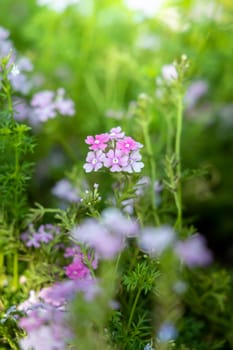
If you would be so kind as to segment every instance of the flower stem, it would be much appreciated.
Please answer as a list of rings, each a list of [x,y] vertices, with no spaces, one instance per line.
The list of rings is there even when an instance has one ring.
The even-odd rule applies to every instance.
[[[132,306],[128,322],[127,327],[127,331],[128,331],[131,325],[135,311],[137,304],[142,290],[140,287],[137,292],[136,296],[134,300],[134,302]]]
[[[155,221],[155,222],[158,226],[160,222],[157,212],[156,203],[156,197],[155,193],[154,186],[156,179],[156,167],[155,162],[153,156],[152,146],[151,141],[149,134],[148,122],[147,121],[143,121],[141,124],[145,143],[146,150],[149,158],[150,171],[151,179],[151,204],[153,209],[153,213]]]
[[[177,120],[176,131],[175,148],[176,162],[177,160],[176,171],[177,185],[177,189],[174,196],[177,209],[177,218],[175,226],[179,229],[183,228],[182,227],[182,197],[181,176],[181,140],[182,130],[183,108],[183,98],[182,94],[179,94],[177,102]]]

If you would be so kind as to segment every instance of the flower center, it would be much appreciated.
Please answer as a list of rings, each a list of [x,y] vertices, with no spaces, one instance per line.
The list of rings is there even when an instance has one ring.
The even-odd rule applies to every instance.
[[[113,161],[111,161],[115,164],[116,164],[120,161],[116,158],[113,158]]]
[[[129,148],[130,146],[130,144],[128,143],[124,145],[126,146],[125,147]]]
[[[95,144],[99,144],[101,142],[99,140],[95,140],[94,142]]]
[[[97,163],[97,159],[95,157],[92,161],[92,164],[96,164]]]

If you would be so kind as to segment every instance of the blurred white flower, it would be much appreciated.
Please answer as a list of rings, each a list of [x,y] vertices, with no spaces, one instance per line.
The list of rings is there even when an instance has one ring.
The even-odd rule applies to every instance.
[[[10,74],[11,73],[13,77],[14,75],[14,77],[20,74],[20,71],[17,65],[13,64]]]

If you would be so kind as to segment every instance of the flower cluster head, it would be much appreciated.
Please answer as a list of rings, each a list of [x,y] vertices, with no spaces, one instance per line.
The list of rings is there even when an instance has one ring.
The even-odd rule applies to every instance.
[[[43,225],[40,225],[38,229],[36,230],[33,225],[30,225],[27,231],[21,234],[21,238],[24,242],[27,247],[29,247],[40,248],[43,243],[47,244],[48,243],[54,239],[56,235],[60,233],[60,232],[59,228],[51,224],[47,224]]]
[[[63,88],[59,88],[56,93],[52,91],[47,90],[36,93],[33,97],[31,101],[31,105],[33,113],[32,120],[35,124],[41,122],[45,122],[56,117],[59,114],[67,116],[74,116],[75,112],[73,100],[65,98],[65,91]]]
[[[69,265],[65,266],[65,272],[68,277],[73,280],[87,279],[91,279],[91,275],[90,266],[92,269],[96,269],[98,265],[97,257],[95,256],[93,257],[90,255],[86,257],[81,251],[80,247],[78,246],[74,246],[72,247],[67,247],[65,250],[64,257],[68,258],[72,258],[72,262]],[[88,268],[87,264],[88,262],[89,266]]]
[[[126,136],[119,126],[111,129],[109,133],[105,133],[92,136],[88,136],[85,141],[89,146],[89,151],[86,158],[86,163],[84,164],[84,168],[86,172],[98,171],[100,169],[104,167],[109,169],[112,172],[123,172],[132,173],[134,172],[139,173],[144,166],[144,162],[141,162],[142,157],[140,153],[140,149],[144,146],[142,144],[136,141],[132,137]]]
[[[133,219],[126,218],[121,212],[121,211],[115,208],[107,208],[102,214],[98,221],[93,219],[88,219],[72,230],[72,235],[74,239],[83,244],[89,247],[94,249],[94,251],[99,258],[108,260],[113,258],[120,252],[125,248],[125,244],[126,238],[134,237],[137,236],[138,230],[138,226],[137,222]]]

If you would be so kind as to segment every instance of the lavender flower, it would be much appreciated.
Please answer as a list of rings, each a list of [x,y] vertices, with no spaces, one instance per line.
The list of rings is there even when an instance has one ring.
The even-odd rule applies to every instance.
[[[77,189],[72,185],[70,181],[66,179],[62,179],[56,183],[52,190],[52,194],[58,197],[58,198],[63,199],[69,202],[78,202],[80,199],[80,197]]]
[[[161,254],[165,251],[164,250],[171,246],[174,243],[175,239],[175,233],[171,227],[167,226],[162,226],[157,228],[149,227],[148,227],[142,230],[139,236],[138,243],[140,248],[144,251],[153,256],[156,256]]]
[[[69,99],[64,98],[65,93],[64,89],[59,88],[56,93],[48,90],[36,93],[33,97],[31,101],[31,105],[33,108],[33,115],[30,120],[34,123],[46,122],[47,120],[55,118],[59,114],[63,115],[72,116],[75,114],[74,105],[73,101]]]
[[[136,220],[130,218],[126,218],[119,209],[115,208],[108,208],[103,211],[101,216],[102,218],[101,222],[102,222],[105,227],[112,232],[117,234],[123,237],[133,237],[137,236],[139,228],[137,223]]]
[[[208,90],[208,85],[206,81],[201,80],[197,80],[190,85],[184,97],[184,102],[187,106],[189,108],[193,108],[202,96],[205,95]]]
[[[88,154],[86,160],[86,162],[88,163],[84,164],[84,168],[86,172],[97,171],[101,168],[103,167],[103,162],[105,161],[105,157],[104,153],[100,150],[99,150],[95,152],[94,151],[88,152]]]
[[[123,249],[124,245],[123,239],[118,235],[111,234],[105,227],[96,221],[92,219],[88,219],[83,222],[80,226],[76,227],[72,230],[72,235],[78,242],[84,243],[93,248],[98,256],[103,259],[112,259]]]
[[[175,246],[175,252],[177,255],[187,266],[192,267],[199,266],[203,266],[207,265],[211,263],[213,258],[212,254],[208,248],[206,246],[206,241],[203,236],[200,235],[200,234],[196,234],[184,241],[178,241]]]
[[[42,225],[38,228],[37,232],[35,229],[33,225],[30,225],[27,231],[21,234],[21,239],[26,243],[24,244],[28,247],[32,247],[37,248],[41,247],[41,243],[48,243],[54,239],[55,235],[59,234],[60,232],[61,231],[57,227],[50,224],[45,224],[47,225]]]

